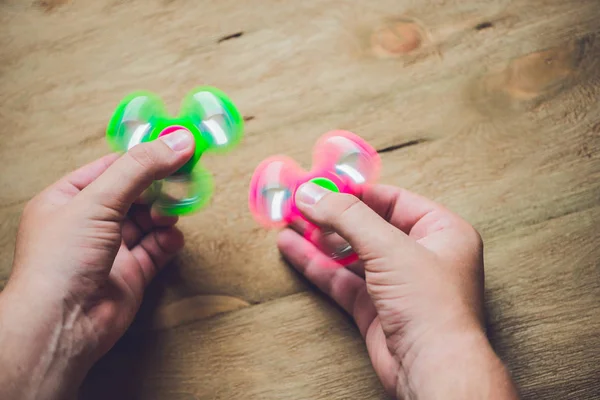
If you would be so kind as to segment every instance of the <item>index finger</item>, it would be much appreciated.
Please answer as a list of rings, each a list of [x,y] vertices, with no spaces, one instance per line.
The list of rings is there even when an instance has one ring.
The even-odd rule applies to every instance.
[[[114,153],[102,157],[81,167],[65,176],[47,189],[53,190],[57,189],[68,194],[75,195],[82,190],[101,175],[120,156]]]

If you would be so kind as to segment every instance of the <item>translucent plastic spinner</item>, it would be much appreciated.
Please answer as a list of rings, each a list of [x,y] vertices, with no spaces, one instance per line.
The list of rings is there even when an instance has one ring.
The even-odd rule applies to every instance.
[[[200,87],[190,92],[184,99],[178,117],[169,116],[161,99],[153,93],[139,92],[127,96],[118,106],[108,126],[106,134],[109,145],[114,151],[125,152],[140,143],[151,141],[180,129],[188,130],[195,138],[195,152],[191,159],[177,172],[161,181],[156,181],[144,195],[145,200],[152,201],[163,215],[185,215],[195,212],[207,204],[213,193],[212,175],[200,165],[199,160],[205,151],[225,151],[231,149],[241,140],[243,133],[243,119],[232,101],[220,90],[210,87]]]
[[[324,253],[341,265],[347,265],[356,261],[357,257],[348,243],[336,234],[322,230],[305,219],[295,205],[295,192],[300,185],[310,181],[333,192],[348,193],[359,196],[365,184],[373,183],[379,178],[380,160],[376,150],[360,137],[348,131],[332,131],[321,137],[314,148],[312,169],[308,171],[303,170],[290,158],[283,156],[276,156],[266,159],[256,168],[250,185],[249,196],[249,207],[256,220],[264,226],[270,228],[279,228],[290,224],[303,232],[305,238],[313,243]]]

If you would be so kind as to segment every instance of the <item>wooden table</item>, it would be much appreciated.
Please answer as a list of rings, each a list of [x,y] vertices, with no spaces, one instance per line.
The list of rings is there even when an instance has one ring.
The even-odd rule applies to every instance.
[[[596,0],[378,0],[236,1],[146,0],[4,0],[0,2],[0,189],[0,280],[3,286],[10,271],[15,232],[22,207],[34,194],[70,170],[108,152],[103,130],[117,102],[131,90],[146,89],[160,93],[174,113],[185,92],[200,84],[212,84],[229,93],[248,120],[244,144],[227,156],[207,156],[203,162],[214,174],[218,190],[209,209],[181,222],[188,241],[182,256],[157,279],[132,330],[91,373],[83,392],[91,399],[305,399],[384,398],[357,330],[345,315],[282,262],[275,246],[275,233],[263,230],[251,219],[246,202],[247,186],[254,167],[269,154],[285,153],[308,166],[313,142],[324,132],[338,128],[356,131],[381,151],[384,167],[382,182],[406,187],[443,203],[476,225],[486,242],[486,278],[490,333],[494,346],[510,367],[526,399],[600,399],[600,3]]]

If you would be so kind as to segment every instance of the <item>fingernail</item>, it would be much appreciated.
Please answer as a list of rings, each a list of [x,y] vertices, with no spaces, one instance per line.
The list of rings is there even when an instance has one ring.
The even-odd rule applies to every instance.
[[[297,191],[296,196],[296,202],[299,203],[310,206],[315,204],[330,191],[322,187],[311,182],[307,182],[300,186]]]
[[[185,150],[193,144],[193,138],[190,132],[186,130],[178,130],[160,137],[166,145],[175,151],[181,151]]]

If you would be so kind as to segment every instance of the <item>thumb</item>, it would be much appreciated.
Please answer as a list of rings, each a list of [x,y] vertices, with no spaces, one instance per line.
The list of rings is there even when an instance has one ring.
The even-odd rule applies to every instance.
[[[296,205],[306,218],[325,230],[331,230],[338,234],[350,244],[362,261],[366,262],[378,259],[391,257],[392,253],[400,250],[406,258],[417,251],[416,243],[404,233],[389,223],[355,196],[343,193],[335,193],[311,182],[307,182],[299,187],[295,195]]]
[[[195,148],[193,135],[187,130],[179,130],[163,136],[151,142],[139,144],[132,148],[117,160],[101,175],[84,189],[78,196],[85,202],[102,205],[107,208],[117,211],[121,217],[125,215],[134,201],[151,185],[153,181],[163,179],[177,171],[191,158]]]

